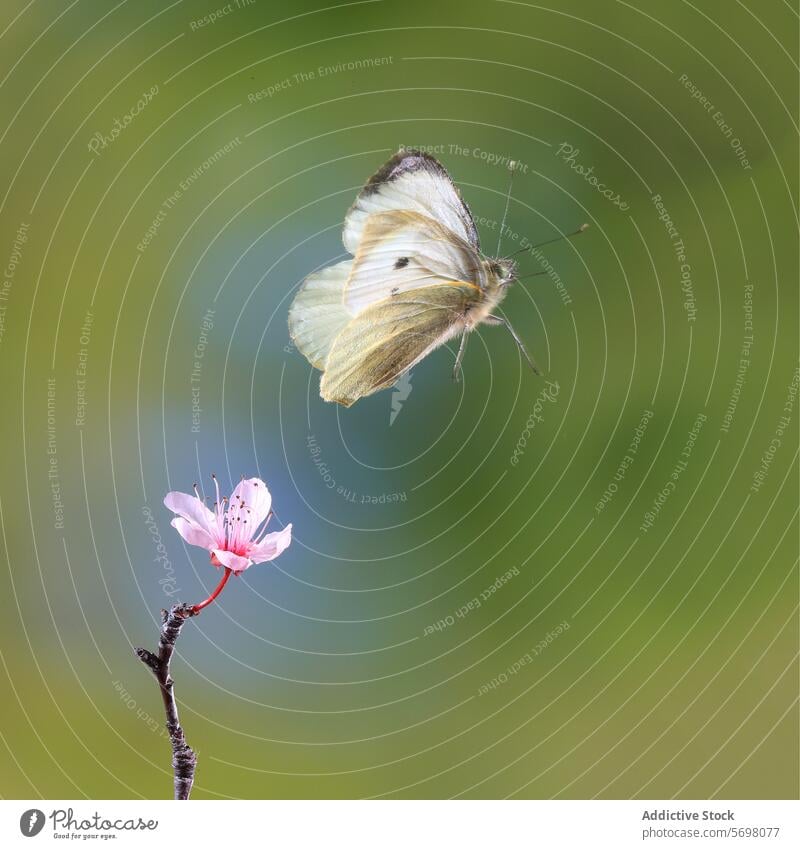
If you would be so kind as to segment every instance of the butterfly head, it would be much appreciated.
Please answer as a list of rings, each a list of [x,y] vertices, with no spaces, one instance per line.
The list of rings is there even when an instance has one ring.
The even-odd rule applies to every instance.
[[[516,280],[517,272],[517,264],[513,259],[507,258],[494,258],[486,261],[486,267],[490,277],[495,286],[502,287],[508,286]]]

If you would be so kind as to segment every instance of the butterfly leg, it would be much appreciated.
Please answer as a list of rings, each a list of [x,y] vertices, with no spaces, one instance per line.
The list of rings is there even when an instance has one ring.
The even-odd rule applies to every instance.
[[[507,319],[500,317],[491,315],[484,318],[484,323],[492,325],[502,325],[506,327],[512,336],[517,345],[535,374],[541,375],[541,371],[526,349],[522,341]]]
[[[467,336],[467,331],[462,332],[461,340],[454,365],[453,374],[453,380],[458,382],[461,369],[461,364],[466,346]]]

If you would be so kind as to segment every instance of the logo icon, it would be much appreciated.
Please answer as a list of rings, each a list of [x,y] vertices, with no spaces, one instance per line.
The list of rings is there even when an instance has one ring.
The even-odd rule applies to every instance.
[[[22,834],[27,837],[32,837],[38,835],[44,826],[45,822],[45,815],[40,809],[29,809],[22,814],[20,818],[20,829]]]
[[[398,380],[393,389],[391,398],[390,425],[391,426],[400,412],[404,403],[410,395],[412,390],[411,377],[411,373],[407,372]]]

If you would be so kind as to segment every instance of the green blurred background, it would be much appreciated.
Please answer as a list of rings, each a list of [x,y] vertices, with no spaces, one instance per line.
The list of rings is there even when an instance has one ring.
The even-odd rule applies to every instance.
[[[457,2],[357,3],[8,2],[1,13],[0,362],[2,385],[0,791],[4,797],[169,797],[169,753],[156,686],[131,649],[156,643],[158,610],[173,600],[200,601],[217,579],[203,551],[183,546],[161,501],[166,491],[258,474],[269,482],[279,523],[294,522],[295,542],[278,562],[252,568],[184,631],[173,667],[185,730],[200,759],[194,797],[796,797],[798,793],[797,292],[797,14],[788,3]],[[307,273],[342,257],[341,221],[359,186],[401,145],[434,147],[473,209],[487,254],[495,254],[508,177],[502,157],[519,160],[502,254],[591,223],[587,234],[540,250],[550,272],[515,285],[502,307],[559,392],[536,406],[546,381],[529,373],[503,328],[485,328],[467,347],[462,384],[450,381],[454,350],[441,349],[413,370],[407,384],[340,410],[318,398],[318,375],[290,345],[285,318],[294,291]],[[522,252],[520,274],[541,271],[541,261]],[[635,455],[628,450],[649,412]]]

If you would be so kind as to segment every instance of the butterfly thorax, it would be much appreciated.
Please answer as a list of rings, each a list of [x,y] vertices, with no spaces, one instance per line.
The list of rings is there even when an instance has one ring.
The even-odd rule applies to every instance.
[[[473,328],[486,320],[505,297],[509,284],[515,279],[516,265],[512,260],[500,258],[484,258],[482,264],[481,297],[471,304],[465,318],[465,322],[469,328]]]
[[[482,261],[487,279],[491,280],[496,286],[505,287],[509,285],[516,279],[517,265],[513,259],[507,258],[487,258]]]

